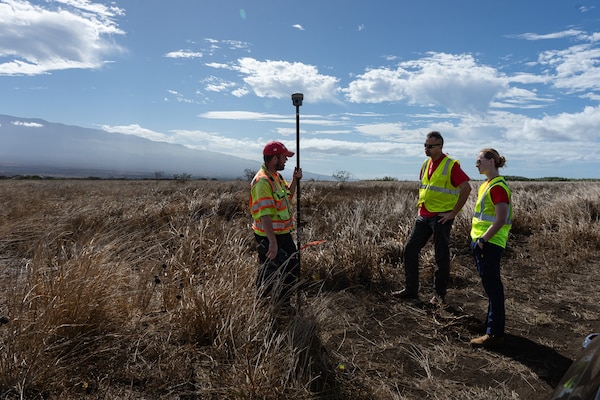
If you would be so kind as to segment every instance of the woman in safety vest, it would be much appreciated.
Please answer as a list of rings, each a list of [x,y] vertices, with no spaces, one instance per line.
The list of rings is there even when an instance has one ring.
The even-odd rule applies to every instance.
[[[506,245],[513,218],[511,192],[504,178],[499,175],[498,169],[504,166],[506,161],[495,149],[487,148],[480,151],[476,163],[479,173],[485,175],[488,179],[479,187],[477,201],[475,206],[470,235],[472,240],[472,249],[477,269],[489,301],[485,335],[471,340],[471,346],[488,348],[501,346],[504,341],[505,315],[504,290],[500,274],[500,260]]]

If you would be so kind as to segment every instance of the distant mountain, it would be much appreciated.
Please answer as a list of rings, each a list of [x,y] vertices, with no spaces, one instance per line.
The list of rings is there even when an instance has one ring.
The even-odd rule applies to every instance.
[[[176,175],[190,175],[192,179],[204,178],[209,179],[230,179],[245,178],[246,169],[258,170],[261,164],[260,160],[248,160],[208,151],[190,149],[182,145],[156,142],[133,135],[111,133],[97,129],[93,129],[48,122],[40,119],[22,118],[4,115],[0,115],[0,175],[41,175],[67,177],[130,178],[154,178],[158,175],[168,179]],[[319,179],[318,175],[305,173],[305,179]]]

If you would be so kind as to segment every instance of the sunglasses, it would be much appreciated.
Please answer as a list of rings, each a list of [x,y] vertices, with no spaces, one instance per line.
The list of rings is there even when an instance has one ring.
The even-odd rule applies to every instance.
[[[430,149],[434,148],[438,146],[441,146],[441,144],[424,144],[424,147],[428,149]]]

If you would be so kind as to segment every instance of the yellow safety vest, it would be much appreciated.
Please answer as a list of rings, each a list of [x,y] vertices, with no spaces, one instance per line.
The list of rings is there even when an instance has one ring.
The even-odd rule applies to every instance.
[[[423,163],[421,171],[421,184],[419,192],[418,206],[421,207],[424,203],[427,210],[433,212],[445,212],[453,209],[459,197],[460,191],[458,187],[452,185],[451,178],[451,173],[452,167],[459,162],[446,156],[437,167],[430,179],[428,176],[430,165],[433,161],[429,158]]]
[[[264,164],[251,182],[251,189],[249,205],[253,220],[252,226],[255,233],[262,236],[267,236],[261,220],[261,216],[268,215],[271,217],[273,229],[275,234],[282,234],[290,232],[294,226],[293,219],[290,209],[290,203],[291,193],[285,180],[279,173],[275,177],[267,170]]]
[[[472,220],[471,237],[474,241],[481,237],[494,222],[496,220],[495,209],[491,196],[491,188],[495,186],[501,186],[506,190],[509,200],[509,212],[507,218],[502,227],[488,242],[492,243],[505,248],[508,238],[509,232],[511,228],[513,219],[513,210],[510,190],[506,182],[503,177],[499,176],[486,183],[484,183],[479,187],[478,194],[478,198],[475,207],[474,214]]]

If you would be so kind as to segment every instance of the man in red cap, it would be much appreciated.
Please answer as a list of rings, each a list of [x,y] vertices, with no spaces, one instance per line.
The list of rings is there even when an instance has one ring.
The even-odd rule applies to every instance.
[[[293,215],[290,209],[291,200],[296,190],[297,183],[302,177],[302,170],[295,167],[292,181],[289,186],[279,172],[283,170],[288,157],[294,156],[294,152],[289,151],[281,142],[273,141],[266,144],[263,150],[264,163],[251,182],[250,208],[253,220],[252,226],[258,246],[258,259],[260,263],[257,280],[257,285],[260,295],[265,298],[271,296],[276,306],[285,308],[289,308],[291,295],[300,277],[300,268],[297,256],[297,249],[291,234],[294,227]]]

